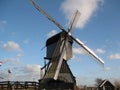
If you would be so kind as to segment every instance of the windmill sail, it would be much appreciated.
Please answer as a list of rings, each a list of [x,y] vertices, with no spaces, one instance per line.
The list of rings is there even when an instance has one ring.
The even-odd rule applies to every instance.
[[[100,58],[89,48],[82,42],[78,39],[75,39],[76,42],[84,49],[97,60],[99,63],[104,64],[104,61]]]
[[[60,71],[63,60],[64,55],[65,53],[65,49],[66,41],[65,39],[64,44],[62,48],[62,51],[60,57],[57,68],[56,69],[55,76],[54,74],[54,79],[57,80],[58,79],[58,75]]]
[[[71,30],[75,27],[75,24],[76,26],[78,19],[79,21],[80,13],[77,9],[75,13],[76,14],[74,14],[69,26],[68,31],[68,33],[72,31]]]
[[[64,31],[66,30],[55,20],[48,14],[46,13],[48,12],[46,12],[39,6],[32,0],[29,0],[38,11],[39,11],[44,15],[51,21],[59,28]]]

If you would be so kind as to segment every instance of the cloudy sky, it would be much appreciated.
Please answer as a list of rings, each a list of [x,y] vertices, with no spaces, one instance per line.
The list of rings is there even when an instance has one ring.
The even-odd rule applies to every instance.
[[[120,6],[120,1],[118,0],[61,0],[51,0],[53,1],[45,0],[36,0],[36,2],[67,30],[71,19],[75,11],[79,9],[80,15],[78,22],[75,27],[71,33],[75,38],[79,38],[82,41],[100,57],[105,63],[104,67],[103,67],[97,63],[94,58],[87,54],[85,52],[80,46],[75,43],[73,45],[73,57],[68,63],[73,73],[76,77],[78,83],[82,84],[93,85],[95,78],[109,79],[111,80],[115,79],[120,78],[120,49],[120,14],[119,10]],[[61,31],[59,28],[58,28],[43,15],[34,8],[29,2],[29,0],[10,0],[12,1],[4,0],[0,0],[0,62],[2,62],[2,66],[0,66],[0,80],[38,80],[40,77],[40,69],[44,64],[44,58],[46,55],[46,51],[45,44],[47,39],[53,35]],[[7,73],[9,69],[12,73]]]

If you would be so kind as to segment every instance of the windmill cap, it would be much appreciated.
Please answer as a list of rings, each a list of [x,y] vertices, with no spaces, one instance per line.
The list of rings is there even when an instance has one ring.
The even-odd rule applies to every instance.
[[[48,39],[46,43],[46,46],[48,46],[54,43],[59,41],[61,37],[62,38],[65,38],[65,35],[68,33],[63,32],[61,32],[57,34]],[[73,42],[72,39],[69,39],[69,41],[72,45]],[[68,35],[69,35],[70,34],[68,34]]]

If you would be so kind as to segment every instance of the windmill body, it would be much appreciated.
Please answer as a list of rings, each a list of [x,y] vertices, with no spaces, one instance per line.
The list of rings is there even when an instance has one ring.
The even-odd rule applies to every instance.
[[[59,28],[62,32],[61,32],[50,38],[46,41],[46,45],[47,49],[46,58],[48,61],[47,65],[45,62],[45,66],[41,69],[45,68],[45,73],[43,77],[40,81],[40,87],[39,85],[40,90],[46,89],[44,90],[74,90],[74,88],[76,84],[76,82],[75,78],[72,73],[67,62],[69,60],[72,58],[72,46],[73,42],[75,42],[83,48],[89,54],[94,57],[96,61],[103,65],[104,65],[104,61],[97,56],[91,49],[86,46],[83,42],[78,39],[74,38],[70,33],[77,21],[80,14],[78,10],[76,11],[70,24],[68,30],[66,30],[55,20],[46,12],[32,0],[30,0],[34,7],[44,15]]]
[[[65,52],[62,59],[63,59],[61,67],[59,73],[57,80],[54,80],[55,75],[59,62],[61,56],[63,52],[63,48],[65,43],[65,40],[66,38],[65,38],[67,34],[63,32],[61,32],[56,35],[48,39],[46,43],[47,50],[46,57],[49,61],[50,63],[46,66],[48,67],[43,78],[43,80],[41,80],[42,86],[43,86],[42,88],[44,87],[49,87],[49,90],[50,88],[49,86],[52,86],[48,84],[50,84],[50,81],[57,81],[55,82],[51,82],[55,84],[59,82],[59,81],[63,81],[61,82],[62,86],[64,83],[64,86],[67,82],[67,84],[69,87],[69,89],[72,85],[72,89],[76,83],[75,77],[73,75],[70,69],[68,64],[67,63],[68,60],[72,58],[72,44],[73,42],[71,38],[67,38],[67,43],[66,41]],[[53,84],[52,88],[54,86]],[[46,86],[47,84],[48,86]]]

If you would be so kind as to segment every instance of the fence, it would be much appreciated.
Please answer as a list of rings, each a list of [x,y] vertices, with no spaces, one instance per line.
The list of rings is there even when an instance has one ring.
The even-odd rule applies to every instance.
[[[0,82],[0,90],[38,90],[38,87],[39,83],[38,82],[28,81],[22,82],[24,81],[4,81]]]

